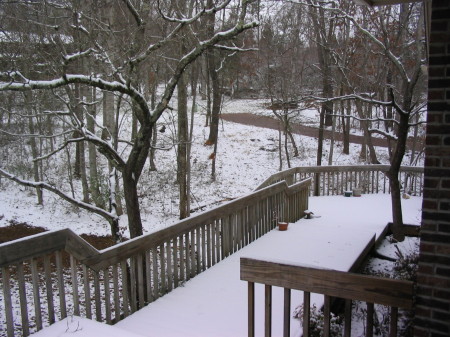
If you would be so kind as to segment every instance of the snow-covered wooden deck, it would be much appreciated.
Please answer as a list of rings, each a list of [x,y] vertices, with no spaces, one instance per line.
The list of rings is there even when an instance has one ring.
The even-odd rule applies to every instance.
[[[289,225],[288,231],[282,232],[275,229],[241,250],[159,299],[114,326],[125,331],[120,331],[121,336],[127,336],[125,330],[129,332],[131,337],[137,335],[162,337],[183,336],[193,337],[200,336],[233,337],[247,335],[247,283],[240,280],[239,262],[241,257],[249,257],[269,261],[282,262],[295,265],[303,265],[347,271],[374,237],[378,237],[384,230],[391,217],[390,195],[364,195],[360,198],[347,198],[340,196],[310,198],[310,209],[314,212],[316,217],[310,220],[302,220]],[[273,336],[282,335],[283,289],[273,288]],[[413,197],[403,202],[404,223],[418,224],[420,220],[421,198]],[[256,336],[263,336],[264,318],[263,308],[264,292],[262,285],[256,285]],[[291,336],[300,336],[300,320],[291,318]],[[302,302],[301,292],[292,291],[292,311]],[[90,325],[84,327],[83,336],[98,336],[98,328]],[[320,306],[324,297],[313,294],[311,300]],[[36,335],[43,336],[54,336],[45,329]],[[84,323],[80,321],[81,329]]]

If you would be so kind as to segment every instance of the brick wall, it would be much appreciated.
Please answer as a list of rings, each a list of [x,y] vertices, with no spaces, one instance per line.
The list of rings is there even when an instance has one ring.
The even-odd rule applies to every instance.
[[[428,108],[424,191],[421,239],[415,326],[415,337],[425,336],[442,337],[450,337],[450,0],[433,0],[430,43]]]

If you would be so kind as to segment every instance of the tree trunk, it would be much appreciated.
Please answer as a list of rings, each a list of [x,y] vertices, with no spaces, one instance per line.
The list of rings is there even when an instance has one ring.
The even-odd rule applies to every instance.
[[[191,159],[190,161],[191,155],[191,151],[193,138],[195,113],[197,112],[197,86],[199,74],[198,69],[198,64],[194,62],[191,66],[191,77],[190,75],[191,83],[191,88],[192,102],[191,113],[190,128],[188,137],[187,150],[187,177],[186,175],[187,181],[187,208],[190,213],[191,207]]]
[[[219,117],[221,108],[221,96],[220,79],[217,71],[218,65],[218,59],[217,50],[211,49],[206,52],[207,68],[211,83],[212,95],[212,107],[211,114],[210,131],[209,136],[205,144],[208,145],[212,145],[216,143],[218,138]],[[212,36],[214,34],[215,20],[215,13],[208,15],[207,20],[207,32],[208,36]],[[207,7],[211,9],[214,5],[214,2],[211,0],[207,0]]]
[[[323,147],[324,129],[325,109],[326,108],[322,105],[320,113],[319,132],[318,141],[317,158],[316,165],[321,167],[322,163]],[[314,193],[315,196],[319,196],[320,192],[320,174],[316,172],[315,176],[315,180]]]
[[[152,133],[152,138],[151,143],[152,145],[150,149],[149,159],[150,167],[150,171],[157,171],[157,169],[155,161],[156,150],[157,140],[157,125],[155,122]],[[151,107],[152,111],[155,108],[157,83],[156,78],[152,84],[151,91]]]
[[[390,184],[393,222],[392,230],[395,239],[399,241],[404,241],[405,236],[402,230],[403,222],[401,202],[401,189],[399,177],[399,173],[401,165],[406,148],[406,143],[409,124],[409,115],[405,114],[400,114],[400,119],[398,127],[398,138],[397,143],[393,152],[393,156],[391,160],[391,165],[388,174]]]
[[[97,160],[97,150],[95,144],[89,141],[88,146],[89,172],[90,188],[91,195],[95,205],[101,208],[105,209],[105,203],[101,196],[100,187],[101,182],[100,181],[98,173]],[[93,134],[95,134],[95,125],[96,111],[96,107],[94,104],[89,107],[89,115],[86,119],[87,129]],[[86,87],[84,91],[89,102],[96,102],[96,89]]]
[[[333,118],[332,125],[332,129],[330,143],[330,148],[329,152],[328,165],[332,166],[333,160],[334,150],[335,138],[336,122],[336,118]]]
[[[177,163],[177,179],[179,187],[179,195],[180,199],[179,204],[179,218],[183,219],[189,216],[190,213],[187,207],[188,203],[187,186],[187,163],[188,159],[187,157],[188,125],[187,102],[187,87],[185,77],[184,75],[180,77],[177,85],[178,97],[178,140]]]
[[[24,93],[25,99],[25,103],[28,116],[29,131],[31,135],[35,135],[35,130],[33,118],[32,116],[34,115],[32,107],[31,96],[32,95],[29,91]],[[39,156],[39,153],[35,137],[30,137],[30,143],[33,160]],[[33,161],[33,173],[35,182],[39,182],[40,180],[39,164],[37,161]],[[41,188],[37,187],[36,189],[38,204],[43,206],[43,192]]]
[[[75,178],[81,179],[82,187],[83,198],[83,202],[89,203],[89,188],[87,178],[86,168],[85,149],[85,145],[84,141],[76,143],[76,150],[74,170],[74,174]],[[74,95],[68,96],[71,97],[71,103],[74,114],[78,120],[80,124],[84,124],[84,112],[81,103],[83,100],[82,93],[81,84],[75,84],[73,94]],[[81,132],[76,131],[74,136],[76,138],[82,136]]]
[[[281,126],[281,121],[280,121],[278,133],[279,135],[278,139],[279,159],[279,171],[282,171],[283,167],[282,162],[282,143],[281,139],[282,135]]]
[[[120,117],[120,111],[122,99],[123,96],[120,94],[117,100],[115,111],[115,121],[113,113],[113,125],[111,130],[113,139],[113,145],[116,152],[118,148],[119,121]],[[119,216],[123,214],[123,209],[122,200],[120,194],[120,187],[119,176],[115,170],[115,178],[116,182],[115,186],[116,209]],[[114,112],[114,100],[111,100],[112,106]],[[108,164],[111,165],[111,163]]]
[[[137,180],[135,176],[134,171],[132,168],[127,167],[123,173],[122,171],[122,176],[124,195],[129,225],[130,237],[133,238],[143,235],[143,229],[140,211],[139,201],[137,189]]]
[[[216,65],[217,65],[215,52],[216,51],[212,50],[207,53],[208,63],[208,69],[211,82],[212,96],[212,104],[210,125],[210,129],[209,136],[205,144],[207,145],[211,145],[215,144],[218,138],[218,133],[219,121],[221,106],[221,96],[220,83],[218,74],[216,70]]]
[[[357,111],[358,114],[361,119],[360,124],[363,130],[364,142],[369,152],[369,162],[372,164],[378,164],[380,163],[377,158],[375,149],[374,148],[369,130],[368,121],[365,119],[369,118],[368,116],[368,112],[364,112],[362,103],[360,101],[356,101],[355,103]],[[366,157],[365,152],[364,155]]]

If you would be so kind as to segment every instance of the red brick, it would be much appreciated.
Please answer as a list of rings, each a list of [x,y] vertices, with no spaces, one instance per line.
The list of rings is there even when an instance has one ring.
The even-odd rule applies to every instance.
[[[447,245],[437,245],[436,244],[435,249],[436,254],[449,255],[450,255],[450,245],[446,246]]]
[[[423,200],[423,204],[422,205],[423,209],[433,210],[437,210],[438,209],[438,205],[436,201],[434,200]]]
[[[432,243],[427,243],[423,241],[420,245],[420,251],[423,252],[434,253],[435,251],[436,246]],[[424,264],[420,265],[421,266]]]

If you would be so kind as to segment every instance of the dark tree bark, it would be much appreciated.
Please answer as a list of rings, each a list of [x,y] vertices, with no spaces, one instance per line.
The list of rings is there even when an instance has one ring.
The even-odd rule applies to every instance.
[[[187,168],[188,164],[187,163],[189,159],[187,156],[188,130],[187,94],[187,88],[185,76],[181,76],[177,84],[178,100],[178,134],[177,169],[177,182],[179,186],[179,195],[180,199],[179,208],[179,218],[183,219],[189,216],[190,212],[188,208]]]

